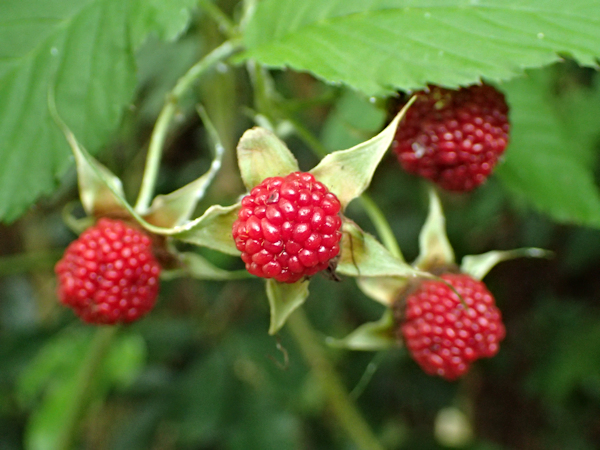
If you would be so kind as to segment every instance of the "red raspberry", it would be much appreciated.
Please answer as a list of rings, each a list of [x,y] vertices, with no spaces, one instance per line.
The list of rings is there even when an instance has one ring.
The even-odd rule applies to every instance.
[[[455,91],[437,87],[431,87],[426,91],[418,92],[416,101],[409,109],[398,130],[392,147],[404,169],[409,172],[432,180],[446,190],[467,192],[482,184],[490,174],[507,145],[509,128],[508,117],[508,108],[503,94],[490,85],[477,85]]]
[[[402,336],[410,354],[427,374],[440,376],[448,380],[454,380],[468,371],[471,362],[479,358],[495,356],[499,349],[499,344],[505,336],[505,330],[499,309],[495,305],[495,300],[484,284],[465,274],[453,274],[447,273],[440,277],[455,288],[461,295],[468,308],[466,309],[456,293],[447,285],[440,281],[424,280],[415,291],[411,291],[407,297],[404,311],[396,311],[397,319],[402,321],[399,332]]]
[[[263,278],[274,278],[279,282],[293,283],[304,277],[310,276],[327,268],[330,261],[338,255],[341,232],[340,203],[336,196],[332,193],[310,173],[295,172],[283,177],[271,177],[264,180],[242,199],[242,205],[232,229],[232,234],[238,249],[242,252],[241,257],[250,273]]]
[[[62,303],[73,308],[76,314],[85,322],[99,324],[111,324],[135,321],[152,309],[158,296],[160,267],[152,252],[152,241],[146,234],[117,220],[102,218],[97,224],[89,228],[67,248],[62,259],[55,265],[55,271],[58,277],[58,295]]]

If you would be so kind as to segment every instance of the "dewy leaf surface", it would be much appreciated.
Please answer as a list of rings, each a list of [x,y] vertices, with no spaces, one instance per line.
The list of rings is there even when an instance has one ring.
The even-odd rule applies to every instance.
[[[119,124],[123,108],[132,99],[135,83],[134,47],[132,38],[139,44],[148,33],[154,30],[161,36],[173,37],[175,28],[185,26],[185,20],[173,21],[173,14],[155,14],[153,21],[140,21],[140,15],[148,8],[159,8],[157,2],[145,3],[134,0],[5,0],[0,3],[0,162],[0,220],[12,221],[42,194],[51,192],[57,186],[57,180],[72,162],[67,144],[48,111],[48,94],[53,89],[59,114],[87,148],[93,153],[99,150]],[[176,6],[182,15],[182,0],[174,2],[163,2],[163,12]],[[132,31],[133,22],[137,22],[136,31]]]
[[[568,122],[561,120],[545,85],[546,71],[532,71],[527,77],[512,81],[503,86],[511,109],[511,139],[505,155],[505,161],[496,169],[496,174],[506,187],[517,197],[526,201],[537,209],[549,215],[556,221],[596,227],[600,227],[600,193],[594,179],[593,166],[592,147],[585,148],[586,140],[572,134]]]
[[[244,56],[275,67],[291,67],[297,70],[308,71],[330,82],[343,82],[368,94],[376,94],[397,89],[418,89],[429,83],[450,86],[473,84],[482,77],[492,80],[508,79],[522,73],[523,68],[540,67],[560,59],[559,54],[567,54],[585,65],[593,65],[600,54],[600,2],[588,0],[445,0],[265,0],[259,3],[256,11],[249,23],[244,37],[248,51]]]

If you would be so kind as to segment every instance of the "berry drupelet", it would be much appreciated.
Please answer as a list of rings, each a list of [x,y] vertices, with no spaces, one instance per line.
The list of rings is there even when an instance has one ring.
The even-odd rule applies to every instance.
[[[433,86],[427,90],[418,92],[416,101],[408,110],[405,117],[398,130],[392,147],[404,169],[409,172],[429,179],[448,191],[467,192],[482,184],[488,177],[507,146],[509,129],[508,108],[503,94],[491,86],[483,84],[454,90]]]
[[[151,240],[145,233],[118,220],[102,218],[93,226],[84,231],[66,250],[63,257],[54,268],[58,278],[58,295],[61,302],[72,308],[84,322],[97,324],[111,324],[132,322],[149,312],[154,306],[159,291],[159,276],[161,268],[153,254]]]
[[[241,208],[232,229],[233,238],[247,269],[251,274],[265,278],[273,278],[279,282],[293,283],[328,268],[330,261],[336,257],[340,250],[339,244],[341,237],[340,203],[336,196],[332,193],[310,173],[295,172],[283,177],[271,177],[264,180],[242,199]]]
[[[397,332],[399,338],[403,339],[410,354],[426,373],[439,376],[448,380],[454,380],[467,372],[471,363],[477,359],[494,356],[499,351],[499,344],[505,336],[505,328],[502,322],[501,314],[495,304],[495,300],[484,284],[465,274],[446,273],[440,277],[448,283],[462,296],[467,308],[449,286],[441,281],[433,280],[424,280],[401,301],[396,304],[395,317],[400,326]]]

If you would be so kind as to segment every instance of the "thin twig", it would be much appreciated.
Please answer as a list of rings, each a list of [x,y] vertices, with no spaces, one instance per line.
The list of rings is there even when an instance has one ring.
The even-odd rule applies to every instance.
[[[147,210],[154,192],[162,152],[169,128],[177,110],[178,103],[184,95],[200,77],[204,73],[219,62],[227,58],[240,49],[242,45],[236,41],[226,41],[207,55],[188,70],[178,81],[172,91],[168,94],[164,105],[159,115],[151,136],[145,168],[140,190],[135,208],[138,213],[144,214]]]
[[[311,368],[323,391],[340,425],[359,448],[363,450],[384,450],[366,421],[353,402],[349,397],[343,382],[326,355],[307,318],[302,309],[299,309],[288,318],[288,326],[306,361]]]

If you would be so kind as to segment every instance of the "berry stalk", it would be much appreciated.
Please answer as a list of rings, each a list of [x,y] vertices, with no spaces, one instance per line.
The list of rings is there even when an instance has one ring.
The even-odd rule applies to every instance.
[[[226,41],[203,58],[188,70],[178,81],[172,91],[168,94],[151,135],[147,158],[140,190],[135,207],[136,212],[144,214],[149,207],[154,191],[163,148],[169,128],[177,109],[177,105],[185,93],[189,90],[202,74],[222,60],[226,59],[241,48],[241,44],[236,41]]]
[[[72,394],[74,400],[70,405],[70,410],[61,433],[57,441],[57,449],[67,450],[73,448],[73,441],[75,440],[78,429],[79,422],[89,402],[89,395],[94,382],[94,378],[98,373],[101,365],[119,328],[116,326],[100,327],[95,333],[88,352],[79,372],[77,376],[76,384]]]
[[[325,354],[307,318],[302,309],[298,309],[288,320],[288,327],[304,357],[314,373],[338,421],[359,449],[366,450],[384,450],[366,421],[350,398],[341,379]]]

